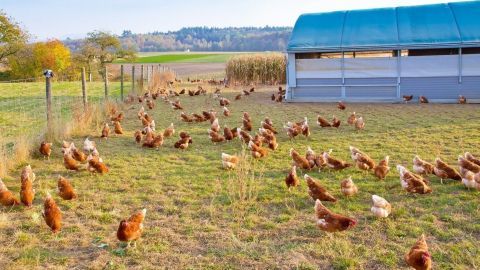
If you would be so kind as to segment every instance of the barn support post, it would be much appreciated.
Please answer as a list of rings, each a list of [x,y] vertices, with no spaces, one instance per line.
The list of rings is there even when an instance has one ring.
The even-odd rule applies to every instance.
[[[124,98],[124,65],[121,65],[120,70],[120,89],[121,99],[123,102]]]
[[[287,87],[285,95],[285,99],[288,100],[293,100],[294,98],[294,90],[297,85],[296,84],[296,58],[294,53],[288,53],[287,56]]]
[[[397,98],[400,98],[401,90],[401,50],[397,50]]]
[[[462,48],[459,48],[459,51],[458,56],[459,54],[458,61],[458,80],[459,84],[462,84],[463,68],[463,59]]]
[[[86,81],[86,74],[85,67],[82,67],[81,74],[82,93],[82,98],[84,107],[84,111],[88,110],[87,109],[87,98]]]
[[[346,52],[342,51],[341,66],[341,76],[342,82],[341,93],[341,97],[343,100],[346,96],[345,81],[345,53]]]

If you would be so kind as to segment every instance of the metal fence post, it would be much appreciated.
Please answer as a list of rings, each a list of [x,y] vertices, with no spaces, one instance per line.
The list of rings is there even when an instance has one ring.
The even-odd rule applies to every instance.
[[[120,88],[121,99],[123,102],[124,98],[124,67],[125,66],[121,65],[120,70]]]
[[[86,76],[85,67],[82,67],[81,77],[82,87],[82,93],[84,109],[86,112],[87,106],[87,101],[86,84]]]
[[[106,65],[104,68],[104,81],[105,95],[105,99],[108,99],[108,94],[109,96],[108,89],[108,70]]]

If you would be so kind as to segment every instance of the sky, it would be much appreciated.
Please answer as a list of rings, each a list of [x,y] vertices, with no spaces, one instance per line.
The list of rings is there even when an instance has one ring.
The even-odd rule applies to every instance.
[[[456,0],[445,1],[439,0],[371,0],[367,1],[353,0],[167,0],[23,0],[0,0],[0,8],[24,27],[32,35],[34,40],[44,40],[52,38],[66,39],[66,37],[79,38],[94,30],[109,31],[119,35],[125,30],[130,30],[135,33],[144,33],[156,31],[165,32],[191,26],[225,27],[232,26],[294,26],[296,20],[300,14],[306,13],[381,7],[386,7],[451,2]]]

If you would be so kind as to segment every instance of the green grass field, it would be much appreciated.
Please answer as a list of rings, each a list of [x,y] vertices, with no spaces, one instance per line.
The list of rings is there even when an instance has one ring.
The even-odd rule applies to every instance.
[[[269,116],[278,130],[286,121],[299,121],[308,116],[313,135],[308,139],[301,137],[290,141],[282,130],[278,136],[279,148],[265,159],[257,160],[247,159],[249,171],[247,175],[221,169],[220,153],[242,153],[242,143],[238,140],[214,145],[207,136],[208,123],[185,123],[180,121],[179,112],[172,110],[169,104],[159,101],[151,113],[159,131],[173,122],[176,128],[175,138],[169,138],[159,150],[144,149],[134,143],[133,134],[141,125],[136,115],[141,104],[126,105],[123,109],[127,116],[122,125],[126,134],[105,140],[98,138],[100,131],[90,136],[97,142],[98,150],[112,172],[105,175],[93,175],[85,171],[68,172],[63,168],[59,144],[55,143],[53,155],[49,162],[37,156],[28,161],[38,177],[34,185],[37,193],[33,208],[0,208],[0,264],[5,269],[67,269],[76,268],[109,269],[407,269],[403,257],[421,234],[425,232],[436,269],[476,269],[480,264],[480,223],[479,192],[465,189],[459,182],[447,181],[443,184],[434,176],[430,177],[433,193],[429,195],[411,195],[402,190],[395,166],[402,163],[411,169],[411,161],[415,153],[430,161],[438,156],[455,165],[457,156],[465,151],[480,155],[480,141],[478,137],[480,111],[478,105],[348,104],[348,111],[339,111],[334,104],[279,104],[270,102],[271,87],[235,102],[233,98],[238,90],[231,90],[223,95],[232,100],[230,117],[219,116],[221,125],[240,126],[242,111],[249,111],[257,130],[261,120]],[[288,150],[293,147],[303,154],[309,145],[318,152],[333,149],[333,156],[350,161],[348,148],[352,144],[378,160],[389,154],[392,170],[383,183],[369,173],[353,168],[338,172],[328,170],[308,172],[340,200],[336,203],[324,203],[333,211],[354,217],[359,221],[356,228],[342,233],[328,234],[316,229],[313,209],[314,203],[309,197],[303,176],[300,187],[288,192],[284,180],[291,163]],[[117,241],[115,233],[121,219],[144,207],[148,209],[143,236],[136,248],[126,249]],[[63,231],[53,236],[41,218],[42,200],[46,191],[51,191],[63,213]],[[334,114],[344,122],[352,110],[366,119],[366,129],[360,132],[344,124],[338,130],[318,128],[314,121],[318,113],[330,119]],[[213,109],[222,112],[217,102],[208,95],[196,97],[179,97],[187,113]],[[80,197],[74,201],[61,201],[54,191],[58,174],[71,180]],[[375,219],[370,212],[372,193],[384,197],[393,205],[392,215],[385,219]],[[360,190],[356,197],[345,199],[340,192],[340,181],[351,175]],[[193,144],[185,151],[174,150],[173,145],[180,131],[187,131],[193,136]],[[21,164],[3,181],[17,196],[20,188],[19,174],[25,164]],[[15,91],[22,96],[30,96],[33,88],[23,86]],[[84,137],[72,139],[78,145],[82,145]]]
[[[139,55],[139,56],[135,63],[224,63],[228,61],[232,57],[238,53],[193,53],[173,53],[169,54],[163,53],[156,54],[152,53],[145,55]],[[117,63],[123,63],[120,59]]]

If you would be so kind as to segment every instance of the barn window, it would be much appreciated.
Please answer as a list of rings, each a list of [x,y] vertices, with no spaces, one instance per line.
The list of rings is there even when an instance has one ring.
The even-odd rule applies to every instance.
[[[462,54],[480,54],[480,47],[473,47],[471,48],[462,48]]]
[[[408,56],[430,56],[449,55],[458,55],[459,53],[459,49],[455,48],[445,48],[441,49],[414,49],[408,50]]]

